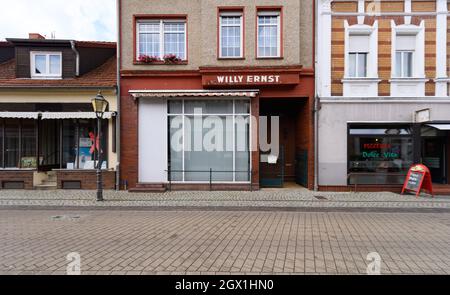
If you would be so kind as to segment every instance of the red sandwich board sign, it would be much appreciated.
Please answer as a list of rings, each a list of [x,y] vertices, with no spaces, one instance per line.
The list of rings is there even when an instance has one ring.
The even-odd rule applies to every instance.
[[[425,165],[419,164],[411,167],[407,175],[403,186],[402,193],[403,194],[406,192],[411,192],[415,193],[417,197],[418,197],[423,189],[433,196],[432,183],[431,175],[429,169]]]

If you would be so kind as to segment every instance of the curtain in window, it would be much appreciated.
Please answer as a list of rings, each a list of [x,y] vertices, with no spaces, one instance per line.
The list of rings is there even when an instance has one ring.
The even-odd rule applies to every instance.
[[[278,56],[278,42],[279,38],[278,33],[279,29],[278,28],[278,23],[279,16],[271,15],[259,15],[258,18],[258,56],[263,57],[274,57]]]
[[[241,20],[242,16],[221,16],[221,57],[241,57]]]

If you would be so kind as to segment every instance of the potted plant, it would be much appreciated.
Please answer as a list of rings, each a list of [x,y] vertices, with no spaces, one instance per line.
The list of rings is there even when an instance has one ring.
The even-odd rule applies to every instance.
[[[161,61],[159,58],[160,57],[145,55],[140,55],[138,59],[139,62],[146,63],[151,63]]]
[[[163,59],[166,64],[174,64],[179,63],[183,60],[174,54],[167,54],[165,55],[164,55]]]

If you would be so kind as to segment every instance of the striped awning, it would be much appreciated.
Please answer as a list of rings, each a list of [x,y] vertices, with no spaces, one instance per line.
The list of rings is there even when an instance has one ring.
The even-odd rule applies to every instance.
[[[42,120],[55,119],[95,119],[97,118],[95,112],[45,112],[41,113],[41,115]],[[105,112],[103,118],[105,119],[109,119],[114,116],[115,116],[115,112]]]
[[[250,98],[258,96],[259,90],[223,90],[219,91],[205,90],[129,90],[130,95],[136,99],[139,98],[168,98],[191,97],[193,98],[198,97],[246,97]]]
[[[0,118],[11,118],[28,119],[38,119],[39,113],[40,112],[0,112]]]
[[[45,120],[46,119],[97,119],[95,112],[0,112],[0,118],[6,118],[29,119],[33,119],[37,120],[41,115],[41,119]],[[114,112],[105,112],[103,118],[109,119],[117,114]]]

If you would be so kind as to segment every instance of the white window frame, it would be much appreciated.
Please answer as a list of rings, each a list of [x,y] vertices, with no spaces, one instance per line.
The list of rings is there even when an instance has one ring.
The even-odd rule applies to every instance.
[[[219,17],[219,58],[224,59],[228,59],[243,58],[244,35],[243,32],[243,13],[241,12],[220,12]],[[239,56],[223,56],[222,37],[222,28],[225,27],[233,27],[237,25],[224,25],[222,22],[222,17],[225,17],[240,17],[240,25],[239,23],[240,29],[240,52]]]
[[[368,52],[349,52],[348,55],[349,64],[348,69],[348,77],[351,78],[367,78],[368,76],[368,69],[369,57],[370,53]],[[359,76],[359,60],[358,56],[363,54],[366,55],[365,71],[365,75],[363,76]],[[350,68],[350,56],[351,54],[355,54],[356,55],[355,64],[355,76],[350,76],[351,69]]]
[[[278,10],[274,11],[261,11],[257,13],[257,22],[256,27],[257,25],[256,41],[257,51],[257,58],[280,58],[281,56],[281,45],[282,47],[281,40],[281,12]],[[273,26],[271,23],[270,25],[264,24],[259,24],[259,17],[261,16],[276,16],[277,18],[277,54],[274,56],[264,56],[260,54],[259,37],[259,30],[260,26]]]
[[[159,24],[159,36],[160,50],[160,54],[159,58],[162,60],[165,54],[165,49],[164,34],[165,36],[164,25],[166,23],[184,23],[184,51],[185,55],[182,60],[185,61],[187,60],[187,23],[186,19],[159,19],[157,20],[138,20],[136,24],[136,59],[138,59],[141,54],[140,51],[140,24],[147,24],[151,23],[155,24]]]
[[[396,50],[395,55],[395,78],[413,78],[415,75],[415,70],[414,72],[415,66],[415,51],[413,50]],[[405,75],[404,60],[405,53],[411,53],[411,75],[409,76]],[[400,74],[398,77],[397,72],[397,53],[401,53],[400,62]]]
[[[61,79],[62,77],[62,52],[42,51],[31,51],[30,54],[30,72],[31,78],[48,79]],[[42,55],[46,56],[46,73],[40,74],[35,73],[36,65],[35,59],[37,55]],[[51,74],[50,71],[50,56],[52,55],[59,56],[60,58],[60,62],[59,73],[55,74]]]

